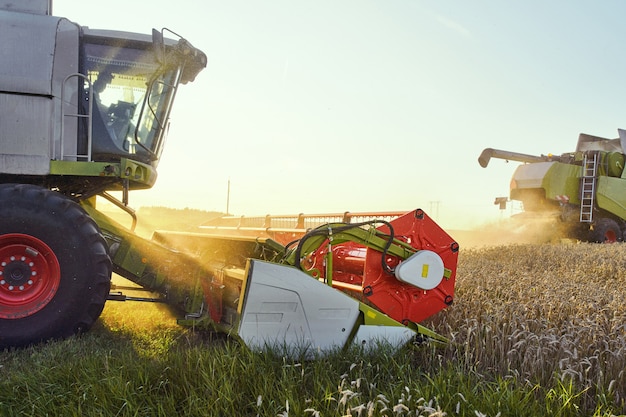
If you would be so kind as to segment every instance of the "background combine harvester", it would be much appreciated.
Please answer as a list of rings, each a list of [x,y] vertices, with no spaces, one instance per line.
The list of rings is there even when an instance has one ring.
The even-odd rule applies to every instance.
[[[550,216],[553,221],[554,231],[553,236],[571,238],[592,242],[615,242],[624,240],[626,232],[626,174],[625,168],[626,131],[618,129],[619,139],[609,139],[583,134],[579,135],[578,143],[575,151],[557,155],[531,155],[489,148],[483,150],[478,160],[481,167],[487,167],[491,158],[496,158],[524,162],[515,170],[510,183],[510,200],[521,201],[525,214],[532,215]]]
[[[181,313],[180,323],[225,331],[252,347],[275,345],[295,349],[322,350],[381,339],[399,343],[414,339],[446,340],[418,323],[453,303],[458,245],[422,211],[362,216],[358,222],[348,219],[324,221],[325,225],[295,224],[278,233],[270,226],[257,231],[223,227],[203,228],[197,233],[158,232],[149,240],[134,233],[135,213],[128,206],[130,190],[149,188],[154,184],[171,107],[179,84],[191,82],[206,65],[206,55],[182,38],[173,41],[154,29],[152,36],[123,32],[93,30],[52,15],[50,0],[16,2],[0,0],[0,53],[7,58],[0,61],[0,329],[0,347],[21,346],[86,331],[99,316],[107,300],[132,300],[120,291],[109,293],[113,271],[146,289],[160,294],[154,301],[167,302]],[[133,220],[130,229],[122,226],[97,209],[97,197],[104,198],[129,214]],[[113,197],[108,191],[121,191],[121,201]]]

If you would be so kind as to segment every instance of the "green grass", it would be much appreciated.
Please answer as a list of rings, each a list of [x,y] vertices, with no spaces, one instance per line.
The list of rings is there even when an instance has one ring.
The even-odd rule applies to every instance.
[[[23,349],[0,352],[0,416],[410,416],[611,416],[625,413],[626,322],[624,318],[626,246],[560,245],[523,245],[461,252],[455,305],[427,323],[454,340],[446,349],[408,346],[396,352],[384,345],[370,352],[356,348],[312,361],[284,357],[274,352],[254,352],[226,338],[195,334],[179,326],[164,305],[141,303],[109,303],[93,331],[79,337]]]

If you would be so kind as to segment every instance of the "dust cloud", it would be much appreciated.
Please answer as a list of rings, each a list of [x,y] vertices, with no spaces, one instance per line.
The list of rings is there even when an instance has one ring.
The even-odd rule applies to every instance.
[[[462,248],[476,248],[515,244],[529,244],[561,241],[564,234],[556,215],[552,214],[539,215],[526,212],[507,217],[482,223],[469,229],[463,229],[443,228]],[[144,238],[150,239],[155,230],[164,230],[190,232],[197,232],[200,225],[210,220],[223,215],[223,213],[212,212],[190,209],[173,209],[162,207],[141,207],[137,212],[137,222],[135,233]],[[132,219],[128,214],[111,205],[105,204],[99,209],[110,217],[126,227],[130,227]]]
[[[199,226],[208,221],[224,215],[225,213],[186,208],[184,209],[175,209],[166,207],[154,206],[140,207],[136,212],[137,221],[134,230],[136,234],[143,238],[150,239],[155,231],[160,230],[165,230],[187,232],[199,232]],[[132,229],[133,220],[131,216],[127,213],[115,206],[99,199],[97,209],[125,228]]]
[[[458,242],[461,248],[476,248],[516,244],[529,244],[546,243],[560,241],[564,237],[562,227],[556,217],[547,215],[543,216],[534,216],[518,215],[509,218],[483,224],[472,229],[468,230],[447,230],[448,234]]]

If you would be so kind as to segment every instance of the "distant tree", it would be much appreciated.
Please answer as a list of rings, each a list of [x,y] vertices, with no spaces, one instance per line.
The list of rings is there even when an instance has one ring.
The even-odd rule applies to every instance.
[[[216,218],[224,216],[224,213],[190,208],[178,209],[161,206],[148,206],[137,209],[138,226],[148,230],[166,230],[189,231],[194,231],[202,224]]]

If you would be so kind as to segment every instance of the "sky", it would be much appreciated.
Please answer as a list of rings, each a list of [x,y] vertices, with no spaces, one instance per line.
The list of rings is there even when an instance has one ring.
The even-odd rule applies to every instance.
[[[597,2],[574,0],[473,1],[367,0],[228,0],[129,1],[109,0],[94,8],[89,1],[53,0],[53,13],[94,29],[108,29],[150,33],[152,28],[169,28],[206,53],[209,65],[192,83],[180,87],[174,107],[167,142],[158,170],[159,177],[153,189],[131,193],[130,204],[136,207],[153,205],[221,211],[245,215],[412,210],[420,207],[445,228],[474,228],[513,214],[515,210],[500,211],[493,198],[508,195],[510,179],[518,163],[494,159],[486,169],[476,162],[482,150],[489,147],[536,155],[574,151],[579,132],[616,139],[618,128],[625,128],[626,59],[622,16],[626,15],[626,3],[616,0]]]

